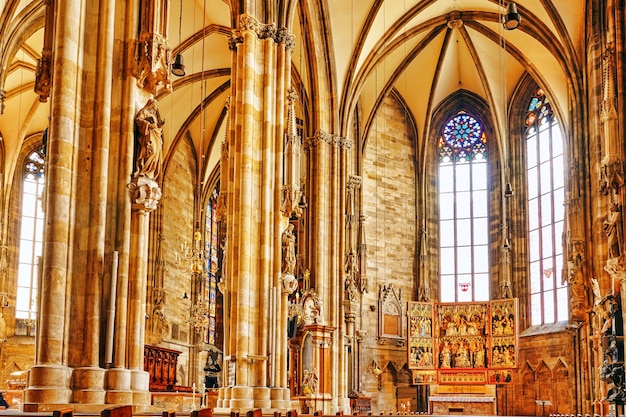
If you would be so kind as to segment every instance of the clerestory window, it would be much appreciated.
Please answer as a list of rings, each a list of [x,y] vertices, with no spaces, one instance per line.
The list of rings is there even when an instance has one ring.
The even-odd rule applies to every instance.
[[[35,327],[37,312],[37,296],[39,259],[42,253],[43,237],[44,215],[42,202],[45,178],[44,173],[44,156],[43,149],[38,149],[29,154],[24,163],[23,169],[22,186],[21,225],[19,253],[19,259],[16,300],[16,335],[30,335]]]
[[[438,187],[440,221],[439,225],[440,237],[440,302],[488,301],[490,292],[489,277],[487,167],[487,139],[481,123],[474,117],[464,112],[460,112],[447,121],[441,133],[438,144],[439,158]]]
[[[568,295],[567,282],[562,278],[563,260],[563,250],[562,239],[564,220],[564,175],[563,140],[557,120],[554,116],[548,99],[542,90],[538,89],[530,101],[525,118],[526,135],[528,206],[529,260],[531,308],[531,324],[536,325],[568,320]]]

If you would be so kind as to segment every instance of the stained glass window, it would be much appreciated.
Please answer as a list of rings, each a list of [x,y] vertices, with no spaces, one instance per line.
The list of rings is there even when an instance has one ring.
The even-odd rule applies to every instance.
[[[563,257],[563,250],[561,242],[564,220],[564,178],[563,141],[557,121],[553,114],[549,101],[542,90],[538,89],[530,101],[525,118],[526,134],[528,205],[530,286],[531,294],[531,324],[536,325],[568,320],[568,297],[567,281],[562,279]]]
[[[207,254],[204,274],[205,278],[205,297],[208,307],[208,328],[205,337],[205,343],[216,345],[217,325],[217,288],[219,264],[219,250],[217,212],[217,203],[219,191],[219,185],[213,189],[206,208],[205,223],[205,253]]]
[[[445,124],[438,142],[439,158],[439,168],[438,183],[440,219],[440,302],[485,301],[489,299],[488,223],[487,163],[486,136],[479,121],[465,112],[460,112]]]
[[[44,218],[42,200],[45,180],[44,169],[45,163],[43,149],[38,149],[29,154],[24,163],[23,169],[22,186],[21,230],[20,239],[18,275],[16,302],[16,335],[29,335],[35,326],[37,313],[37,292],[38,260],[42,253]]]

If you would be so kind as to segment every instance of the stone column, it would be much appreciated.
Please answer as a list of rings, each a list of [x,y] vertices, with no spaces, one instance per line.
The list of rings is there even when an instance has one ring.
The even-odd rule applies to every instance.
[[[320,130],[312,137],[305,139],[304,147],[308,154],[308,182],[310,190],[310,202],[311,214],[309,218],[310,256],[309,262],[311,274],[311,288],[315,288],[325,306],[331,300],[323,299],[328,296],[328,282],[320,278],[328,273],[328,249],[329,232],[327,228],[330,214],[329,172],[330,168],[328,164],[330,148],[335,141],[334,137],[326,132]]]
[[[147,271],[149,224],[150,214],[156,207],[161,196],[161,191],[154,179],[138,176],[128,186],[131,194],[132,206],[131,231],[131,252],[129,280],[128,336],[127,340],[128,362],[128,368],[131,373],[130,387],[133,395],[132,404],[137,405],[150,405],[151,397],[149,390],[149,374],[144,370],[143,361],[144,352],[146,305]]]
[[[134,172],[133,159],[135,138],[134,133],[135,127],[134,120],[138,98],[141,93],[133,74],[137,55],[127,52],[134,49],[137,39],[137,31],[139,16],[139,0],[132,0],[124,3],[124,7],[120,7],[124,22],[116,36],[113,55],[122,57],[114,68],[122,78],[113,84],[111,111],[111,124],[113,132],[119,132],[119,136],[115,134],[110,146],[110,155],[111,163],[117,166],[118,170],[110,170],[108,177],[108,184],[112,188],[111,201],[117,208],[115,226],[110,231],[114,237],[113,249],[118,252],[119,260],[116,274],[117,280],[116,287],[112,363],[107,371],[106,382],[106,404],[132,404],[131,379],[131,372],[127,366],[128,317],[130,260],[133,255],[131,248],[131,234],[132,202],[128,192],[128,180]]]
[[[82,248],[86,254],[86,271],[74,271],[81,275],[86,274],[86,279],[73,279],[74,285],[84,282],[89,284],[79,286],[84,295],[85,317],[82,349],[75,355],[70,355],[70,365],[75,366],[73,378],[73,403],[100,404],[105,402],[104,380],[105,372],[99,365],[102,345],[100,336],[104,254],[105,250],[106,201],[92,201],[91,204],[79,205],[76,210],[89,211],[81,218],[89,218],[86,222],[90,226],[86,246]],[[92,141],[90,161],[84,161],[85,165],[91,163],[90,176],[82,184],[89,187],[91,191],[91,198],[98,198],[107,194],[111,115],[111,96],[113,73],[113,62],[109,58],[113,52],[113,33],[115,10],[114,1],[109,0],[99,2],[99,7],[87,15],[86,21],[97,23],[100,30],[93,34],[87,33],[87,42],[95,42],[98,46],[96,54],[89,57],[89,65],[85,64],[84,73],[90,73],[94,88],[99,93],[87,96],[85,100],[93,110],[92,117],[93,135],[88,139]],[[80,242],[74,246],[79,249]]]
[[[285,392],[281,395],[278,395],[273,399],[272,408],[287,409],[290,405],[289,401],[288,376],[287,354],[284,353],[282,347],[288,346],[288,340],[286,331],[279,331],[276,343],[277,348],[276,357],[275,370],[277,378],[276,383],[276,387]],[[292,275],[285,275],[282,277],[280,309],[277,326],[280,329],[287,329],[288,321],[288,307],[289,305],[288,296],[298,289],[298,280]]]
[[[277,340],[285,340],[286,326],[280,326],[282,297],[276,297],[276,309],[271,313],[265,307],[281,285],[280,264],[280,232],[284,222],[280,210],[282,175],[282,159],[287,73],[289,69],[285,52],[287,37],[272,24],[263,24],[252,16],[241,15],[230,43],[232,53],[232,93],[230,101],[228,143],[228,171],[221,181],[227,186],[225,206],[228,219],[237,219],[227,222],[227,246],[224,258],[225,274],[223,287],[226,302],[230,304],[230,314],[225,319],[228,332],[225,336],[225,370],[228,374],[227,386],[220,390],[218,406],[234,409],[268,408],[275,404],[282,403],[288,395],[286,387],[269,387],[275,367],[281,362],[281,354],[270,351],[272,344],[268,339],[273,329]],[[286,345],[277,345],[277,349],[286,349]]]
[[[44,243],[39,322],[37,337],[37,353],[34,366],[30,369],[28,385],[24,395],[24,403],[47,403],[66,404],[71,401],[70,379],[71,371],[67,364],[68,335],[66,334],[67,324],[70,319],[68,292],[68,277],[71,261],[72,209],[75,197],[73,170],[77,129],[76,97],[80,95],[78,86],[81,72],[79,65],[80,34],[75,28],[80,27],[82,4],[81,0],[70,0],[57,3],[56,25],[54,39],[55,53],[52,74],[51,107],[50,114],[55,115],[50,120],[46,169],[47,190],[45,204],[47,221],[44,226]]]
[[[244,28],[241,34],[242,43],[238,44],[236,58],[237,76],[231,104],[236,116],[232,141],[234,145],[230,147],[233,175],[237,182],[232,190],[231,197],[233,201],[238,201],[237,205],[229,204],[229,218],[236,218],[241,220],[230,224],[229,245],[228,269],[232,277],[229,281],[231,307],[229,340],[228,369],[230,374],[234,371],[234,386],[230,387],[230,397],[225,407],[240,409],[251,409],[254,405],[253,382],[249,380],[249,363],[251,323],[251,299],[250,288],[252,277],[253,244],[260,244],[256,228],[253,228],[254,204],[252,197],[254,193],[254,183],[259,180],[253,176],[254,159],[253,155],[255,136],[260,130],[255,124],[255,107],[252,102],[257,94],[254,84],[257,77],[255,64],[259,40],[255,32]],[[235,249],[238,254],[232,254]]]

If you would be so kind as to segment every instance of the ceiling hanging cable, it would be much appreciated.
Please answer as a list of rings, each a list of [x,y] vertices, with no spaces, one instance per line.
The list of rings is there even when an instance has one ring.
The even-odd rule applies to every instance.
[[[206,20],[206,0],[203,0],[203,7],[202,32],[202,51],[201,55],[202,59],[201,68],[201,84],[200,88],[201,92],[200,113],[200,143],[198,169],[197,189],[198,195],[198,212],[199,220],[202,221],[202,200],[204,181],[204,176],[203,174],[205,161],[204,140],[206,132],[206,119],[204,102],[206,97],[205,61]]]
[[[182,11],[183,9],[182,4],[183,0],[180,0],[179,19],[178,48],[178,52],[173,63],[172,62],[171,70],[172,74],[178,76],[182,76],[186,75],[184,62],[182,52],[181,53],[182,47],[181,43],[182,35]]]
[[[502,29],[511,30],[516,28],[521,20],[514,2],[511,2],[507,7],[507,11],[502,20],[503,24],[500,28],[501,50],[502,63],[501,61],[502,73],[502,99],[504,107],[504,139],[506,140],[509,136],[509,124],[507,90],[507,47],[505,33]],[[504,197],[509,198],[513,196],[513,189],[510,180],[510,168],[508,160],[508,155],[504,155],[507,159],[505,162],[505,174],[506,180],[505,184]],[[510,23],[507,26],[507,19],[517,21],[517,26]],[[504,7],[503,0],[500,0],[500,6],[499,13]],[[513,7],[516,17],[512,15],[510,11]]]

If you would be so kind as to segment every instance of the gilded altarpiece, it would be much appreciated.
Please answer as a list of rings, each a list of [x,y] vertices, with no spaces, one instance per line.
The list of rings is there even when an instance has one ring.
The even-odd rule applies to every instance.
[[[512,370],[518,367],[517,299],[512,298],[487,302],[459,303],[440,303],[410,302],[408,306],[408,365],[412,372],[413,384],[505,384],[511,382]]]

